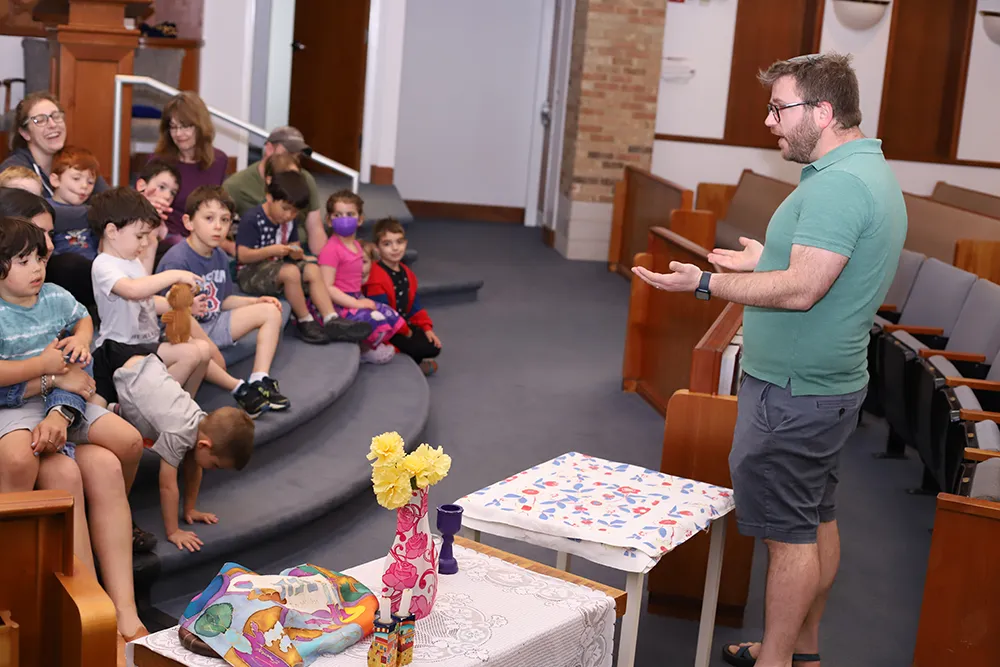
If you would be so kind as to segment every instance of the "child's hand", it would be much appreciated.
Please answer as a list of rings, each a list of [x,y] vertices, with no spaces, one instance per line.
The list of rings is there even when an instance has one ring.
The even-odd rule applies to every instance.
[[[275,244],[271,246],[272,254],[277,258],[283,258],[289,255],[291,248],[290,246],[282,244]]]
[[[68,368],[65,358],[65,354],[60,348],[60,340],[56,339],[51,342],[43,351],[40,355],[42,366],[42,374],[52,374],[59,375],[65,373]]]
[[[51,411],[33,430],[31,447],[36,456],[47,453],[59,451],[66,443],[67,431],[69,425],[65,418],[58,412]]]
[[[441,341],[437,335],[431,330],[426,330],[425,334],[428,340],[436,347],[440,349],[442,346]]]
[[[358,300],[357,308],[362,309],[369,309],[373,310],[377,307],[376,303],[371,299],[366,298]]]
[[[304,255],[304,251],[300,246],[296,245],[291,245],[287,247],[289,248],[288,255],[292,259],[297,261],[303,259]]]
[[[191,552],[199,551],[204,542],[193,532],[179,529],[176,531],[167,535],[167,539],[178,547],[179,550],[186,549]]]
[[[183,270],[173,270],[174,284],[181,283],[188,284],[197,295],[200,288],[200,277],[192,272]]]
[[[280,301],[276,298],[271,296],[261,296],[256,299],[256,303],[263,303],[268,304],[273,306],[280,311],[282,310],[282,306]]]
[[[79,337],[74,335],[62,339],[56,345],[57,348],[62,350],[66,356],[66,360],[70,363],[78,363],[82,365],[86,365],[91,362],[90,342],[84,340]]]
[[[196,510],[193,510],[189,512],[185,512],[184,519],[187,524],[192,524],[196,522],[211,524],[218,523],[218,517],[211,513],[207,513]]]
[[[67,372],[61,375],[55,375],[55,386],[68,392],[76,394],[88,400],[93,396],[96,387],[94,379],[81,367],[77,365],[68,366]]]
[[[192,304],[191,311],[192,316],[199,318],[208,313],[208,305],[209,297],[205,294],[199,294],[194,300]]]

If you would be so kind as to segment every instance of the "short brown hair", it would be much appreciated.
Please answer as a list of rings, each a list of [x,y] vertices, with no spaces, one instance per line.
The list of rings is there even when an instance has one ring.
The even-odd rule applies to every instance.
[[[328,215],[332,215],[334,210],[334,206],[338,201],[350,203],[356,206],[359,215],[363,215],[363,207],[364,203],[362,198],[352,191],[344,189],[333,193],[328,199],[326,203],[326,210]]]
[[[361,244],[362,249],[365,254],[372,263],[377,263],[380,259],[379,251],[375,243],[368,241],[363,241]]]
[[[63,109],[57,98],[52,93],[43,90],[30,93],[23,98],[16,106],[15,115],[14,131],[12,137],[11,147],[14,151],[20,148],[28,149],[28,143],[21,134],[19,130],[27,126],[31,111],[35,105],[44,100],[50,101],[57,106],[58,110],[63,111]]]
[[[169,100],[163,108],[160,126],[160,135],[154,154],[172,161],[179,160],[179,151],[170,134],[170,121],[193,126],[196,132],[195,160],[203,170],[208,168],[213,164],[215,157],[214,147],[215,129],[204,101],[193,91],[184,91]]]
[[[851,56],[831,52],[820,55],[807,55],[773,63],[766,71],[759,72],[758,79],[764,86],[771,86],[780,78],[791,75],[795,80],[796,86],[804,101],[816,103],[827,102],[832,106],[835,119],[844,130],[860,126],[862,118],[858,80],[855,72],[851,65]]]
[[[205,416],[199,426],[199,431],[212,442],[212,453],[228,463],[237,470],[242,470],[250,460],[253,450],[255,429],[253,420],[242,410],[229,405],[215,410]]]
[[[50,173],[60,175],[67,170],[71,168],[77,169],[81,171],[89,171],[96,177],[99,172],[99,164],[95,155],[89,150],[85,148],[72,146],[64,146],[64,148],[57,152],[54,156]]]
[[[279,153],[271,156],[265,163],[264,172],[265,178],[271,177],[275,174],[290,171],[301,171],[300,161],[296,155],[289,153]]]
[[[405,230],[402,224],[397,219],[390,217],[380,219],[376,222],[373,229],[372,236],[374,243],[378,244],[384,235],[390,233],[395,233],[405,235]]]
[[[39,175],[31,169],[27,167],[19,165],[13,165],[0,172],[0,187],[8,187],[11,182],[24,179],[31,180],[38,183],[39,185],[43,185],[42,181]]]
[[[98,238],[102,238],[107,224],[112,224],[119,229],[137,221],[143,222],[156,229],[161,223],[161,219],[158,213],[151,203],[138,191],[124,186],[119,186],[94,195],[90,203],[88,218],[91,229]]]
[[[216,201],[228,210],[232,216],[236,216],[236,206],[234,200],[222,186],[204,185],[198,187],[188,196],[185,206],[185,211],[188,216],[193,218],[201,206],[209,202]]]
[[[4,279],[8,276],[13,259],[29,256],[35,250],[40,258],[45,258],[48,252],[44,231],[28,220],[17,217],[5,217],[0,219],[0,279]]]

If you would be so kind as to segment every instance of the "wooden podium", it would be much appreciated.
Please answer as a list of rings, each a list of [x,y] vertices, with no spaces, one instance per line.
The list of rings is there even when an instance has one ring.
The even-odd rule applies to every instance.
[[[133,74],[134,53],[139,43],[139,31],[124,28],[127,7],[149,6],[150,0],[69,0],[68,24],[59,26],[57,32],[59,60],[57,80],[53,87],[66,113],[67,143],[83,142],[97,156],[104,177],[109,179],[112,162],[113,141],[114,77],[118,74]],[[128,174],[130,149],[131,89],[123,87],[122,114],[121,173]]]

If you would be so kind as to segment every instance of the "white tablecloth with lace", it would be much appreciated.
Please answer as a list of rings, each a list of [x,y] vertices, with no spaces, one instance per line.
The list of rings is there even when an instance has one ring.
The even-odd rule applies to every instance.
[[[460,565],[458,574],[440,577],[440,590],[431,615],[417,623],[413,666],[432,665],[436,667],[462,667],[478,665],[521,667],[611,667],[616,603],[601,592],[536,573],[475,551],[456,546],[455,553]],[[181,664],[196,667],[223,667],[225,661],[198,656],[182,648],[175,627],[136,640],[128,649],[129,666],[133,667],[133,644],[140,644]],[[312,667],[344,667],[365,665],[369,641],[365,639],[341,654],[317,658]],[[382,558],[345,571],[370,587],[377,588],[381,578]]]

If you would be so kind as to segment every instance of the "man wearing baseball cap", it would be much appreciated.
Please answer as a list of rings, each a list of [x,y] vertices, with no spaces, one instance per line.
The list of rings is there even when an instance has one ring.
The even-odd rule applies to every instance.
[[[263,203],[266,197],[265,167],[272,156],[285,153],[298,157],[302,155],[309,155],[311,151],[302,134],[296,127],[282,126],[272,130],[264,144],[262,160],[252,164],[226,179],[222,185],[235,201],[238,213],[242,215],[250,209]],[[315,179],[307,170],[300,169],[307,183],[310,197],[308,209],[301,215],[298,223],[308,240],[308,248],[312,255],[318,255],[327,239],[324,227],[320,201]]]

